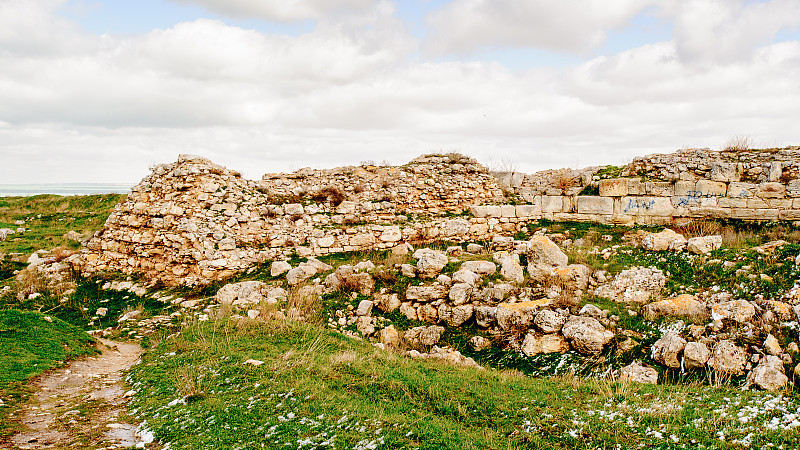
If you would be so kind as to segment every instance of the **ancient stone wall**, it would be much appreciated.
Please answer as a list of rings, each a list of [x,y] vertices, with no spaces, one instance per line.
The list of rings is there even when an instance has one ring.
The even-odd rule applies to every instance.
[[[800,220],[800,148],[773,151],[735,152],[685,151],[636,159],[624,171],[637,177],[605,178],[600,168],[566,169],[528,174],[503,172],[491,174],[474,160],[460,155],[426,155],[400,167],[349,167],[326,170],[303,169],[291,174],[268,174],[258,181],[244,179],[237,173],[202,158],[182,155],[177,162],[157,166],[110,215],[105,228],[90,241],[75,266],[85,273],[112,271],[141,274],[168,284],[202,284],[227,277],[259,262],[296,255],[316,256],[339,252],[384,249],[405,242],[415,244],[438,240],[479,241],[519,231],[525,224],[539,219],[589,221],[613,224],[671,224],[679,219],[724,218],[751,220]]]

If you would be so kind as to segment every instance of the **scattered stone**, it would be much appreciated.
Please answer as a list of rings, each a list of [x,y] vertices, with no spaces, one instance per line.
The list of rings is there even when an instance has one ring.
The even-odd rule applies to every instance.
[[[439,306],[437,311],[439,319],[445,322],[452,327],[457,327],[462,325],[470,319],[472,318],[474,310],[473,305],[464,305],[452,307],[445,304]]]
[[[391,293],[387,294],[383,293],[378,293],[374,295],[374,305],[380,309],[385,312],[390,312],[394,311],[400,307],[401,302],[397,293]]]
[[[739,323],[745,323],[750,321],[755,315],[755,307],[749,302],[745,300],[735,300],[721,303],[712,306],[711,316],[713,320],[732,320]]]
[[[711,236],[706,236],[690,238],[687,243],[687,250],[696,254],[707,254],[714,250],[719,249],[722,244],[722,235],[713,235]]]
[[[704,321],[709,318],[709,314],[705,304],[696,299],[696,297],[690,294],[682,294],[675,297],[654,302],[644,306],[642,309],[643,316],[650,321],[660,317],[685,317],[694,321]]]
[[[474,336],[469,340],[472,346],[475,351],[480,351],[492,347],[492,341],[482,336]]]
[[[468,284],[472,286],[478,286],[480,282],[481,277],[476,273],[467,269],[462,268],[457,271],[453,274],[452,281],[455,283],[464,283]]]
[[[475,254],[481,253],[483,250],[483,246],[482,246],[478,244],[471,243],[467,245],[466,250],[468,253]]]
[[[670,229],[665,229],[658,233],[647,233],[642,239],[642,246],[646,249],[652,251],[678,251],[682,250],[686,247],[687,241],[684,236]]]
[[[467,270],[475,273],[479,275],[483,275],[494,274],[496,271],[496,266],[493,262],[480,260],[474,260],[465,262],[461,265],[460,270]]]
[[[373,301],[369,300],[362,300],[356,309],[355,314],[357,316],[369,316],[372,310],[373,306]]]
[[[772,391],[776,391],[783,388],[788,383],[788,378],[785,374],[784,366],[782,361],[779,357],[772,355],[766,355],[754,369],[750,373],[747,378],[747,382],[755,385],[765,390]]]
[[[684,369],[689,370],[703,368],[708,361],[711,355],[711,352],[705,344],[700,342],[688,342],[683,350],[683,356]]]
[[[464,283],[457,283],[453,284],[449,291],[448,297],[451,303],[456,306],[461,305],[470,301],[472,297],[473,293],[473,288],[470,284]]]
[[[608,330],[596,319],[590,317],[574,316],[570,316],[562,328],[562,333],[566,338],[571,340],[571,346],[581,353],[589,355],[595,355],[600,353],[605,345],[613,339],[614,333]]]
[[[741,375],[744,371],[745,365],[747,361],[747,355],[745,350],[735,345],[734,341],[728,340],[721,340],[713,348],[711,356],[708,361],[708,366],[714,370],[721,373],[736,375]]]
[[[412,300],[416,300],[420,302],[430,302],[432,301],[446,298],[450,291],[445,287],[437,283],[424,285],[409,286],[406,291],[406,299]]]
[[[259,366],[264,364],[264,362],[259,360],[253,359],[248,359],[242,364],[246,365]]]
[[[767,353],[771,355],[780,357],[783,352],[779,342],[772,334],[769,334],[765,341],[763,345],[764,349]]]
[[[542,235],[538,235],[531,238],[528,242],[528,257],[529,265],[558,266],[566,266],[568,263],[568,256],[552,241],[547,237]]]
[[[547,309],[541,310],[543,311],[538,312],[534,320],[535,326],[544,333],[556,333],[560,331],[565,323],[566,323],[567,317],[554,311]]]
[[[688,342],[682,338],[675,332],[668,332],[653,344],[651,356],[656,362],[671,368],[681,368],[680,355]]]
[[[538,354],[555,353],[566,353],[569,349],[569,345],[564,337],[560,334],[544,334],[542,335],[529,332],[525,337],[522,346],[522,352],[528,356],[534,356]]]
[[[380,332],[380,341],[384,346],[385,350],[394,351],[399,349],[400,341],[399,334],[395,328],[393,324],[389,326],[384,328]]]
[[[423,249],[419,249],[413,253],[413,257],[417,260],[416,268],[422,278],[435,278],[441,271],[449,261],[446,254],[440,251],[424,248]]]
[[[286,273],[292,269],[291,265],[285,261],[274,261],[270,267],[270,276],[275,277],[282,275]]]
[[[403,334],[403,339],[410,347],[418,349],[434,345],[439,342],[440,339],[445,330],[445,327],[435,326],[425,326],[415,327],[408,330]]]
[[[623,381],[650,384],[656,384],[658,379],[658,372],[652,368],[643,366],[636,362],[634,362],[620,369],[619,381]]]
[[[666,283],[666,278],[661,270],[653,268],[635,267],[622,271],[609,283],[599,286],[595,291],[596,296],[602,297],[622,302],[630,302],[643,303],[649,300],[651,296],[661,291]]]

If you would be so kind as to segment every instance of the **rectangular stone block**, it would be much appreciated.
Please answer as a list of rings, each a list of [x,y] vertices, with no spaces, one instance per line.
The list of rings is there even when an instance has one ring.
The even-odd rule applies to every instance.
[[[497,218],[501,217],[501,209],[499,205],[490,205],[486,207],[487,209],[487,217]]]
[[[645,188],[645,184],[640,179],[636,178],[626,178],[627,190],[627,195],[646,195]]]
[[[800,197],[800,180],[792,180],[788,182],[786,189],[786,195],[789,197]]]
[[[502,217],[509,218],[516,217],[516,209],[515,205],[500,205],[500,216]]]
[[[664,197],[651,197],[647,196],[639,197],[634,197],[630,196],[621,198],[621,214],[643,215],[664,216],[670,216],[674,214],[675,210],[671,202],[670,198]]]
[[[613,198],[609,197],[595,196],[577,196],[577,212],[580,214],[613,214]]]
[[[731,218],[747,220],[777,220],[779,216],[779,209],[737,209],[731,211]]]
[[[716,204],[720,207],[733,208],[747,208],[748,199],[743,198],[739,198],[719,197]]]
[[[738,171],[738,166],[736,163],[714,162],[711,166],[711,179],[714,181],[729,182],[740,181],[740,174]]]
[[[518,191],[523,200],[532,204],[536,202],[536,198],[537,196],[536,192],[533,188],[527,187],[521,187]]]
[[[785,195],[786,188],[783,184],[776,182],[767,182],[758,184],[756,196],[763,198],[783,198]]]
[[[787,220],[796,221],[800,220],[800,210],[781,210],[779,214],[779,219],[782,220]]]
[[[680,197],[693,196],[696,192],[696,182],[694,181],[680,180],[675,182],[674,189],[674,195]]]
[[[533,218],[541,216],[541,205],[536,205],[530,204],[532,205],[516,205],[516,217],[521,218]]]
[[[552,196],[543,195],[541,198],[541,208],[543,213],[560,213],[564,211],[564,197],[560,196]]]
[[[609,197],[620,197],[628,195],[628,187],[626,179],[618,178],[612,179],[604,179],[599,181],[599,192],[600,196]]]
[[[647,195],[659,197],[669,197],[673,196],[675,191],[673,183],[667,182],[645,182],[645,194]]]
[[[470,208],[470,212],[474,218],[483,218],[488,217],[488,206],[471,206]]]
[[[752,183],[740,182],[731,182],[728,186],[728,190],[727,197],[734,198],[748,198],[756,196],[756,185]]]
[[[698,180],[696,183],[696,195],[700,197],[715,196],[725,196],[727,192],[727,184],[723,182],[707,180]]]

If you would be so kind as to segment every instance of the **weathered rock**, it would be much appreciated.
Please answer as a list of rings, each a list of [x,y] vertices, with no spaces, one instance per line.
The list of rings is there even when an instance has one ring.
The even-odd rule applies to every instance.
[[[233,283],[225,285],[216,292],[215,301],[222,304],[256,304],[266,299],[263,294],[269,287],[266,283],[258,281],[244,281],[246,282]]]
[[[750,373],[747,378],[748,383],[753,384],[765,390],[772,391],[776,391],[783,388],[788,383],[788,378],[785,374],[784,366],[782,361],[779,357],[772,355],[767,355],[762,358],[760,362]]]
[[[479,253],[483,251],[483,247],[481,245],[473,243],[469,243],[471,244],[467,244],[466,250],[468,253],[475,254]]]
[[[711,352],[705,344],[700,342],[688,342],[683,350],[683,357],[684,369],[689,370],[703,368],[711,356]]]
[[[500,272],[504,279],[520,284],[524,281],[524,272],[519,260],[519,255],[515,254],[501,260],[501,270]]]
[[[355,316],[370,316],[371,312],[374,305],[372,300],[361,300],[359,304],[355,311]]]
[[[474,336],[469,340],[472,346],[475,351],[478,351],[486,349],[492,346],[492,341],[482,336]]]
[[[460,268],[462,270],[468,270],[475,273],[479,275],[483,275],[494,274],[496,271],[496,266],[493,262],[481,260],[475,260],[471,261],[467,261],[462,264]]]
[[[418,314],[417,308],[413,307],[411,302],[405,302],[400,304],[400,312],[405,315],[408,319],[412,321],[416,321],[420,320]]]
[[[736,375],[741,375],[744,371],[745,365],[747,361],[747,355],[745,350],[735,345],[734,341],[728,340],[720,340],[713,348],[711,356],[708,361],[708,366],[714,370],[721,373]]]
[[[395,328],[394,324],[380,330],[380,342],[384,345],[384,349],[392,351],[398,349],[400,344],[399,334]]]
[[[439,322],[438,309],[434,306],[430,304],[426,304],[417,308],[417,315],[419,316],[419,320],[428,323],[435,324]]]
[[[566,353],[569,349],[569,345],[564,337],[559,334],[544,334],[528,333],[525,337],[522,346],[522,352],[528,356],[533,356],[544,353]]]
[[[466,283],[456,283],[450,288],[449,292],[448,297],[451,303],[456,306],[461,305],[470,301],[472,297],[473,291],[473,287]]]
[[[586,265],[580,264],[571,264],[566,266],[552,268],[551,275],[557,277],[565,287],[573,290],[578,289],[583,290],[587,289],[589,280],[592,274],[592,269]]]
[[[596,306],[592,304],[585,304],[577,314],[581,316],[592,317],[598,320],[604,319],[605,315],[601,309]]]
[[[441,304],[438,308],[438,318],[452,327],[457,327],[462,325],[473,317],[473,305],[464,305],[452,307],[446,304]]]
[[[750,321],[755,315],[755,307],[749,302],[745,300],[735,300],[721,303],[712,306],[712,313],[711,315],[713,320],[731,320],[740,323],[745,323]]]
[[[687,243],[687,250],[696,254],[706,254],[721,247],[722,243],[722,235],[713,235],[711,236],[706,236],[690,238]]]
[[[480,282],[481,277],[476,273],[472,271],[462,268],[454,273],[452,279],[454,283],[464,283],[468,284],[472,286],[477,286]]]
[[[404,332],[403,339],[411,348],[422,349],[426,347],[434,345],[439,342],[445,330],[445,327],[435,326],[421,326],[412,328]]]
[[[474,308],[474,314],[477,325],[484,328],[488,328],[494,325],[496,316],[497,307],[494,307],[481,305]]]
[[[680,355],[688,342],[682,338],[675,332],[668,332],[653,344],[651,357],[657,362],[668,367],[677,368],[681,368]]]
[[[528,257],[529,265],[564,266],[568,265],[568,257],[557,245],[544,235],[538,235],[531,238],[528,244]]]
[[[780,356],[783,352],[779,342],[772,334],[769,334],[765,341],[763,346],[765,351],[769,354],[775,356]]]
[[[678,251],[684,249],[687,243],[687,239],[682,235],[670,229],[665,229],[658,233],[647,233],[642,239],[642,246],[646,249],[652,251]]]
[[[374,295],[374,302],[375,306],[385,312],[390,312],[394,311],[400,307],[401,302],[397,293],[378,293]]]
[[[653,295],[661,291],[666,283],[666,278],[661,270],[652,268],[633,267],[633,268],[621,271],[610,283],[599,286],[595,291],[596,296],[607,298],[622,302],[634,302],[641,303],[645,302]]]
[[[592,317],[570,316],[562,328],[561,332],[566,338],[571,340],[572,347],[583,354],[592,355],[599,354],[605,345],[613,339],[614,333],[605,329],[601,323]]]
[[[495,319],[497,326],[500,330],[510,330],[516,328],[526,328],[533,324],[538,307],[534,302],[520,302],[516,303],[499,303],[495,311]]]
[[[643,366],[638,363],[634,362],[620,369],[619,381],[623,381],[650,384],[656,384],[658,379],[658,372],[652,368]]]
[[[558,333],[566,322],[567,317],[554,311],[547,309],[538,312],[534,320],[536,327],[544,333]]]
[[[446,298],[450,291],[444,286],[437,283],[433,284],[412,286],[408,287],[406,291],[406,298],[410,300],[416,300],[420,302],[430,302],[432,301]]]
[[[414,252],[413,257],[418,260],[416,266],[419,273],[422,278],[433,278],[441,272],[441,271],[448,262],[448,258],[443,252],[431,249],[423,248]]]
[[[644,306],[642,310],[643,315],[646,319],[651,320],[661,317],[685,317],[694,321],[704,321],[708,319],[709,315],[706,305],[697,300],[696,297],[690,294],[682,294],[675,297],[654,302]]]
[[[275,261],[271,264],[270,271],[270,276],[276,277],[288,272],[292,269],[291,265],[286,261]]]

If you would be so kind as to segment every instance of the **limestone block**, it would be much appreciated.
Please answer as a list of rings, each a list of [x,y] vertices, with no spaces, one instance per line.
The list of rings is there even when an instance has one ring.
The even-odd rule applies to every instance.
[[[657,362],[668,367],[677,368],[681,366],[679,356],[688,342],[682,338],[675,332],[668,332],[652,345],[651,357]]]
[[[522,345],[522,352],[528,356],[534,356],[538,354],[557,353],[566,353],[569,349],[569,345],[564,337],[559,334],[548,334],[540,335],[533,333],[528,333],[525,338]]]
[[[744,349],[738,347],[732,340],[721,340],[715,345],[708,363],[709,366],[716,371],[736,375],[743,374],[747,358],[747,354]]]
[[[302,215],[304,214],[304,208],[302,204],[296,203],[289,204],[283,205],[284,209],[284,213],[291,216]]]
[[[665,197],[621,197],[621,213],[625,214],[644,215],[669,216],[674,215],[675,209],[672,204],[670,199]]]
[[[767,176],[769,182],[775,182],[779,181],[780,177],[782,174],[782,163],[779,161],[772,161],[769,168]]]
[[[489,205],[491,206],[486,206],[486,217],[492,217],[497,218],[501,217],[501,207],[498,205]]]
[[[541,209],[543,213],[559,213],[564,211],[564,197],[560,196],[546,196],[541,196]]]
[[[674,195],[674,187],[672,183],[668,182],[645,182],[645,194],[658,197],[669,197]]]
[[[656,384],[658,379],[658,372],[652,368],[643,366],[638,363],[634,362],[620,369],[619,381],[623,381],[650,384]]]
[[[680,197],[689,196],[693,196],[696,192],[696,182],[692,180],[693,181],[684,180],[680,180],[675,182],[674,189],[674,195]]]
[[[700,342],[688,342],[684,349],[684,358],[683,360],[685,369],[690,370],[696,368],[703,368],[711,356],[711,352],[705,344]]]
[[[748,220],[777,220],[779,216],[779,209],[733,209],[730,218]]]
[[[766,182],[758,185],[757,190],[757,196],[763,198],[784,198],[786,189],[783,184],[776,182]]]
[[[800,197],[800,180],[796,179],[788,182],[786,189],[786,195],[793,198]]]
[[[627,180],[622,178],[617,178],[613,179],[604,179],[599,181],[599,194],[603,197],[620,197],[628,195],[628,187]]]
[[[696,183],[696,195],[700,197],[709,196],[725,196],[727,192],[727,184],[723,182],[714,181],[708,180],[698,180]]]
[[[779,220],[800,221],[800,210],[781,210],[779,213]]]
[[[740,198],[720,197],[717,201],[717,206],[725,208],[748,208],[748,199],[744,198]]]
[[[500,217],[505,217],[507,218],[516,217],[516,209],[515,205],[501,205],[500,208]]]
[[[394,226],[390,227],[386,227],[383,231],[379,239],[384,242],[396,242],[402,240],[402,233],[399,226]]]
[[[711,166],[711,178],[713,181],[728,182],[738,182],[740,179],[740,174],[737,168],[737,163],[715,162]]]
[[[580,214],[613,214],[613,200],[611,197],[593,196],[577,196],[577,212]]]
[[[322,237],[317,240],[317,245],[322,248],[327,248],[332,246],[335,242],[335,238],[332,236],[326,236]]]
[[[728,188],[728,192],[727,196],[731,198],[746,198],[755,197],[757,189],[757,185],[752,183],[738,182],[730,182]]]
[[[470,209],[470,213],[476,218],[484,218],[489,216],[489,206],[471,206]]]
[[[530,204],[532,205],[516,205],[516,217],[521,218],[530,218],[537,217],[541,216],[541,205],[536,205]]]
[[[645,184],[640,179],[636,178],[627,178],[626,181],[627,191],[627,195],[646,195],[646,188]]]

